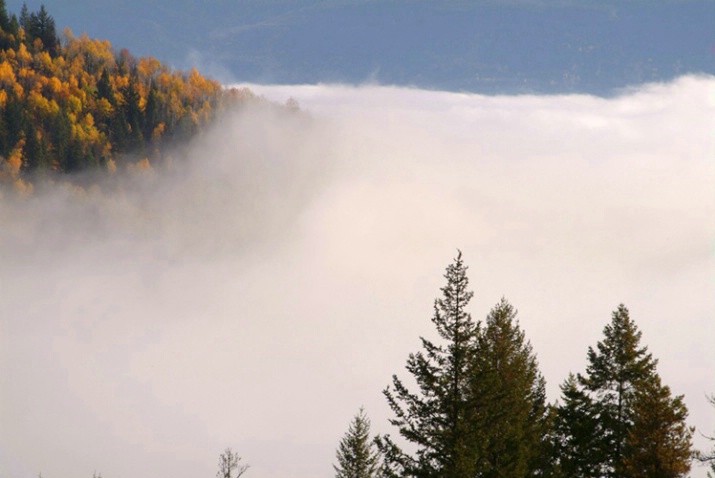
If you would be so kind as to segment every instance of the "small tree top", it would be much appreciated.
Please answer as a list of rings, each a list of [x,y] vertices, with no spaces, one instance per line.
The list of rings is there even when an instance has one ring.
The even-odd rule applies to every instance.
[[[358,413],[353,419],[346,434],[345,434],[340,443],[336,455],[338,465],[333,465],[336,473],[336,478],[373,478],[377,476],[379,456],[373,445],[370,435],[370,420],[365,414],[364,409],[361,407]]]
[[[216,474],[216,478],[239,478],[246,472],[250,465],[241,465],[240,463],[241,459],[235,451],[234,453],[229,446],[219,457],[218,470]]]

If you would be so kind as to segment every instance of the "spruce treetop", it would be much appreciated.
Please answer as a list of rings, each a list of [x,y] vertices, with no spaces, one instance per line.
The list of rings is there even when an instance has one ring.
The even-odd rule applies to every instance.
[[[418,476],[422,477],[467,476],[465,460],[461,456],[467,447],[467,418],[466,409],[469,399],[469,362],[476,344],[478,327],[472,320],[466,308],[473,294],[468,288],[467,268],[463,261],[461,251],[445,271],[446,285],[441,288],[442,296],[435,300],[432,321],[443,343],[439,344],[421,337],[423,350],[409,355],[406,368],[415,380],[419,389],[418,393],[411,392],[397,376],[393,374],[393,384],[383,392],[395,416],[389,423],[398,428],[400,435],[406,440],[418,446],[414,456],[401,452],[388,436],[382,437],[377,441],[387,463],[383,470],[388,475]]]
[[[415,454],[404,453],[388,436],[379,437],[376,442],[384,457],[383,475],[388,477],[443,478],[462,478],[507,476],[518,478],[537,475],[543,472],[543,437],[547,434],[544,383],[530,345],[518,325],[515,309],[504,299],[493,308],[484,325],[473,322],[466,308],[473,295],[468,287],[467,270],[460,252],[444,275],[447,284],[441,288],[442,296],[435,300],[432,321],[442,341],[438,343],[422,338],[423,350],[410,355],[406,367],[416,382],[419,390],[412,392],[394,375],[392,385],[384,393],[395,416],[389,422],[397,428],[402,438],[416,447]]]
[[[654,373],[657,362],[648,351],[646,346],[640,347],[641,332],[630,318],[628,309],[621,303],[613,313],[611,322],[604,327],[604,339],[597,343],[597,351],[589,346],[588,355],[587,377],[579,376],[580,381],[591,391],[597,391],[614,394],[630,393],[634,384],[640,380]]]
[[[361,407],[358,413],[353,419],[349,427],[348,431],[342,439],[336,454],[338,464],[333,466],[336,473],[335,478],[374,478],[377,474],[379,462],[379,456],[373,445],[370,435],[370,421]]]
[[[657,363],[646,347],[640,345],[641,333],[631,319],[627,308],[622,303],[613,313],[610,323],[604,327],[604,339],[597,343],[596,349],[589,347],[587,357],[588,363],[585,375],[578,375],[577,384],[572,380],[562,387],[563,404],[559,409],[557,422],[562,443],[572,445],[566,449],[568,454],[561,462],[566,464],[565,471],[587,476],[617,478],[676,478],[684,476],[690,468],[692,430],[686,424],[687,411],[681,396],[671,397],[669,387],[662,385],[656,369]]]

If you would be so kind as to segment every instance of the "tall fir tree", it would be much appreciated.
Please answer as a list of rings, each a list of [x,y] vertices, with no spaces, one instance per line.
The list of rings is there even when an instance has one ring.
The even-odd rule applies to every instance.
[[[4,149],[0,150],[0,155],[7,157],[12,149],[15,148],[19,141],[25,137],[24,126],[28,121],[26,109],[23,100],[11,91],[7,96],[5,107],[1,112],[5,128],[4,143],[0,146]]]
[[[111,105],[116,106],[116,99],[114,90],[111,82],[109,70],[105,67],[102,71],[100,76],[96,84],[96,94],[98,99],[107,99]]]
[[[130,75],[128,84],[122,91],[124,98],[124,112],[128,129],[128,147],[131,152],[142,152],[144,141],[142,130],[144,115],[140,105],[141,101],[141,96],[137,86],[137,79],[135,74]]]
[[[668,456],[670,470],[676,474],[663,476],[679,476],[684,467],[689,467],[690,451],[690,436],[685,421],[687,413],[681,397],[670,398],[670,390],[662,386],[656,371],[657,362],[644,346],[640,345],[641,333],[631,319],[628,310],[622,303],[612,315],[611,321],[604,329],[604,339],[597,343],[596,349],[589,347],[587,357],[588,363],[585,375],[578,374],[578,380],[562,390],[564,402],[560,407],[558,425],[562,443],[574,445],[565,449],[561,457],[563,463],[575,466],[582,477],[634,478],[644,476],[642,470],[659,468],[658,461]],[[645,441],[657,438],[662,449],[655,454]],[[657,434],[667,429],[668,440]],[[589,430],[593,430],[593,441],[587,437]]]
[[[17,34],[17,28],[13,27],[12,17],[8,14],[5,0],[0,0],[0,51],[6,50],[14,46]],[[15,24],[17,21],[15,18]]]
[[[19,18],[19,26],[23,28],[26,34],[29,27],[30,19],[30,15],[29,10],[26,3],[23,1]]]
[[[370,420],[365,414],[364,409],[360,408],[350,425],[348,431],[342,439],[336,453],[336,457],[338,464],[334,466],[336,478],[375,478],[378,472],[379,464],[379,455],[371,439],[370,432]]]
[[[545,382],[538,369],[537,360],[516,319],[517,312],[504,298],[492,309],[484,325],[473,322],[466,308],[473,294],[468,289],[466,269],[460,253],[445,275],[448,284],[442,288],[443,297],[435,301],[435,312],[432,320],[444,344],[438,345],[422,337],[423,351],[410,355],[407,365],[419,388],[419,393],[410,392],[395,375],[392,388],[384,391],[390,406],[397,417],[390,422],[398,428],[401,436],[417,447],[415,455],[406,454],[387,436],[377,440],[385,456],[387,476],[470,478],[510,477],[515,478],[544,475],[549,464],[545,461],[550,443],[550,414],[545,402]]]
[[[7,33],[10,28],[10,18],[8,14],[6,4],[6,0],[0,0],[0,30]]]
[[[144,109],[144,113],[143,132],[144,140],[147,144],[152,141],[153,132],[155,128],[159,123],[160,113],[159,109],[160,107],[157,89],[155,84],[152,80]]]
[[[692,457],[692,435],[694,430],[688,427],[685,422],[688,412],[683,402],[683,396],[672,397],[669,387],[662,385],[660,378],[657,374],[638,384],[634,401],[634,421],[627,440],[624,461],[625,474],[630,478],[680,478],[688,474]]]
[[[475,476],[487,478],[508,477],[519,478],[537,475],[546,465],[542,460],[546,451],[546,438],[548,434],[548,412],[545,396],[545,380],[539,371],[536,357],[517,321],[517,310],[503,298],[489,313],[483,329],[479,331],[477,344],[470,361],[470,387],[468,415],[473,428],[472,455],[477,457]]]
[[[442,289],[442,297],[435,300],[432,321],[445,344],[438,344],[421,337],[423,351],[409,355],[406,367],[415,380],[419,389],[418,393],[411,392],[395,374],[392,387],[383,391],[396,417],[389,422],[396,426],[401,436],[417,448],[414,456],[404,452],[387,436],[379,437],[377,442],[386,462],[382,472],[388,476],[398,476],[428,478],[435,477],[465,478],[473,476],[475,459],[472,455],[474,438],[467,412],[470,391],[469,362],[476,344],[478,326],[472,320],[466,308],[473,294],[468,288],[467,268],[459,251],[457,258],[447,268],[444,276],[447,282]]]
[[[43,4],[37,13],[31,13],[28,18],[25,26],[28,43],[31,45],[35,40],[39,39],[42,43],[43,48],[53,57],[57,56],[59,49],[59,41],[57,37],[54,18],[47,12]]]
[[[621,303],[613,313],[611,321],[604,329],[604,339],[597,343],[597,349],[589,348],[587,355],[588,363],[585,376],[579,375],[580,383],[594,396],[594,406],[603,431],[597,456],[602,456],[606,461],[602,463],[606,477],[624,477],[623,461],[627,438],[633,425],[633,403],[638,383],[644,381],[655,373],[656,362],[646,348],[640,346],[641,333],[630,318],[628,309]]]

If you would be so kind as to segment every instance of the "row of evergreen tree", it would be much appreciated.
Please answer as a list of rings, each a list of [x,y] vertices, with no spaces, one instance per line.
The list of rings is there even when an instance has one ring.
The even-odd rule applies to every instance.
[[[657,361],[641,342],[641,334],[624,304],[617,307],[603,332],[603,339],[587,351],[588,364],[584,373],[572,374],[562,383],[560,400],[554,404],[547,404],[544,379],[539,370],[536,356],[521,330],[514,307],[503,298],[490,312],[485,322],[473,321],[466,309],[473,294],[468,287],[467,269],[460,254],[446,271],[442,296],[436,300],[432,320],[441,342],[421,338],[422,350],[409,356],[406,367],[418,389],[412,390],[396,375],[384,394],[395,416],[390,421],[402,438],[394,440],[389,434],[370,438],[369,421],[362,408],[355,417],[337,450],[336,478],[410,477],[421,478],[507,478],[538,477],[567,478],[673,478],[687,476],[694,457],[709,461],[715,474],[715,449],[711,454],[695,453],[692,446],[693,429],[685,423],[688,412],[681,395],[675,397],[657,374]],[[405,445],[415,452],[407,453]]]

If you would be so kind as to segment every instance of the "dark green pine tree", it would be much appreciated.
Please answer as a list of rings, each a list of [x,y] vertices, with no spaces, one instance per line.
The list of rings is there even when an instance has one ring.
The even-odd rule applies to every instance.
[[[19,99],[14,92],[10,91],[8,95],[8,99],[2,112],[3,121],[5,128],[5,132],[3,138],[2,150],[0,153],[6,157],[9,153],[18,143],[24,136],[24,127],[27,121],[27,112],[23,100]]]
[[[546,452],[549,416],[545,396],[545,382],[539,371],[537,360],[516,319],[517,312],[509,302],[503,298],[491,311],[483,328],[478,335],[477,347],[470,358],[470,404],[468,416],[475,430],[471,444],[475,449],[469,454],[478,458],[475,476],[487,478],[508,477],[517,478],[538,475],[546,465],[542,459]]]
[[[54,116],[51,129],[52,139],[54,147],[54,159],[57,163],[52,165],[61,171],[68,171],[72,168],[67,166],[73,162],[69,157],[72,129],[71,121],[68,112],[63,109]]]
[[[128,132],[122,135],[122,131],[117,132],[116,127],[119,120],[118,116],[117,99],[110,77],[109,70],[105,67],[100,74],[96,84],[96,98],[99,100],[105,99],[113,108],[107,112],[103,111],[95,116],[95,120],[98,130],[107,135],[115,148],[119,145],[121,151],[121,140],[126,138]]]
[[[15,47],[15,40],[17,36],[16,19],[15,20],[15,25],[13,25],[12,17],[8,15],[6,4],[6,0],[0,0],[0,51]]]
[[[7,32],[10,26],[10,18],[8,14],[6,4],[6,0],[0,0],[0,28],[5,32]]]
[[[588,362],[585,376],[579,375],[579,380],[586,390],[592,394],[597,415],[602,428],[601,438],[597,455],[605,460],[602,464],[606,477],[624,477],[623,462],[627,438],[633,425],[633,405],[637,385],[654,374],[657,361],[653,359],[647,348],[640,346],[641,333],[630,318],[628,309],[621,303],[613,313],[611,321],[604,329],[604,339],[597,343],[597,349],[589,348],[587,356]]]
[[[148,143],[152,141],[153,132],[155,128],[160,122],[160,104],[157,89],[154,82],[152,80],[144,110],[143,133],[144,141]]]
[[[27,3],[23,3],[20,14],[19,19],[19,26],[22,27],[27,34],[29,27],[30,19],[30,15],[29,10],[26,4]]]
[[[127,147],[128,151],[135,153],[142,153],[144,142],[142,130],[143,116],[143,112],[140,106],[141,97],[137,85],[137,80],[135,75],[130,75],[129,83],[122,92],[124,96],[124,113],[128,129]]]
[[[96,94],[98,99],[107,99],[114,107],[116,104],[116,98],[112,84],[110,78],[109,70],[105,67],[102,72],[96,84]]]
[[[337,478],[375,478],[378,472],[379,464],[379,455],[370,437],[370,420],[365,414],[362,407],[359,412],[352,421],[347,432],[342,439],[336,453],[338,464],[334,466]]]
[[[59,41],[57,37],[55,22],[52,16],[46,10],[44,5],[41,5],[40,10],[36,13],[30,14],[26,24],[26,33],[30,43],[37,39],[41,40],[44,48],[52,57],[56,56],[59,50]]]
[[[626,443],[624,466],[625,473],[628,478],[679,478],[687,475],[690,469],[693,456],[692,443],[693,428],[688,427],[685,421],[688,414],[687,408],[683,402],[683,396],[672,397],[669,387],[662,385],[660,377],[656,374],[637,385],[634,401],[634,421]]]
[[[108,127],[109,131],[109,136],[112,148],[115,153],[126,153],[130,148],[130,130],[123,109],[118,108],[110,118]]]
[[[597,343],[597,351],[589,347],[586,376],[578,375],[579,384],[591,400],[591,404],[582,408],[598,420],[597,442],[593,444],[592,455],[601,472],[600,476],[623,478],[646,476],[682,476],[684,458],[689,466],[690,448],[690,432],[685,423],[687,413],[681,397],[670,398],[670,389],[661,385],[656,369],[657,361],[648,352],[648,348],[640,345],[641,333],[631,319],[625,306],[621,304],[613,314],[610,322],[604,329],[604,340]],[[660,449],[655,455],[647,440],[656,440]],[[651,475],[651,470],[661,470],[668,469],[671,474],[661,475]],[[668,429],[668,440],[658,434]]]
[[[49,166],[47,162],[49,145],[44,136],[40,134],[33,121],[29,119],[26,123],[24,128],[25,136],[24,154],[25,160],[22,166],[23,170],[30,172],[40,169],[45,169]]]
[[[598,478],[604,475],[603,464],[606,458],[598,454],[603,452],[599,445],[599,439],[603,432],[592,399],[579,385],[575,375],[570,374],[568,378],[561,386],[561,402],[556,408],[556,416],[554,422],[554,428],[556,455],[558,466],[564,477],[573,478]]]
[[[404,452],[387,436],[379,437],[376,441],[384,459],[383,473],[387,476],[395,476],[429,478],[465,478],[473,476],[476,459],[472,454],[474,438],[468,416],[470,385],[470,365],[479,329],[465,309],[474,294],[468,289],[467,270],[460,251],[454,262],[446,268],[445,277],[448,283],[441,289],[443,296],[435,301],[432,321],[445,344],[437,344],[425,338],[421,338],[423,350],[409,356],[406,367],[416,382],[419,389],[418,393],[410,392],[397,376],[393,376],[393,386],[383,391],[396,417],[389,422],[397,427],[401,436],[417,448],[414,456]]]
[[[85,160],[85,154],[81,142],[76,139],[70,139],[66,147],[64,158],[60,163],[61,171],[66,172],[74,172],[79,171],[86,167]]]

